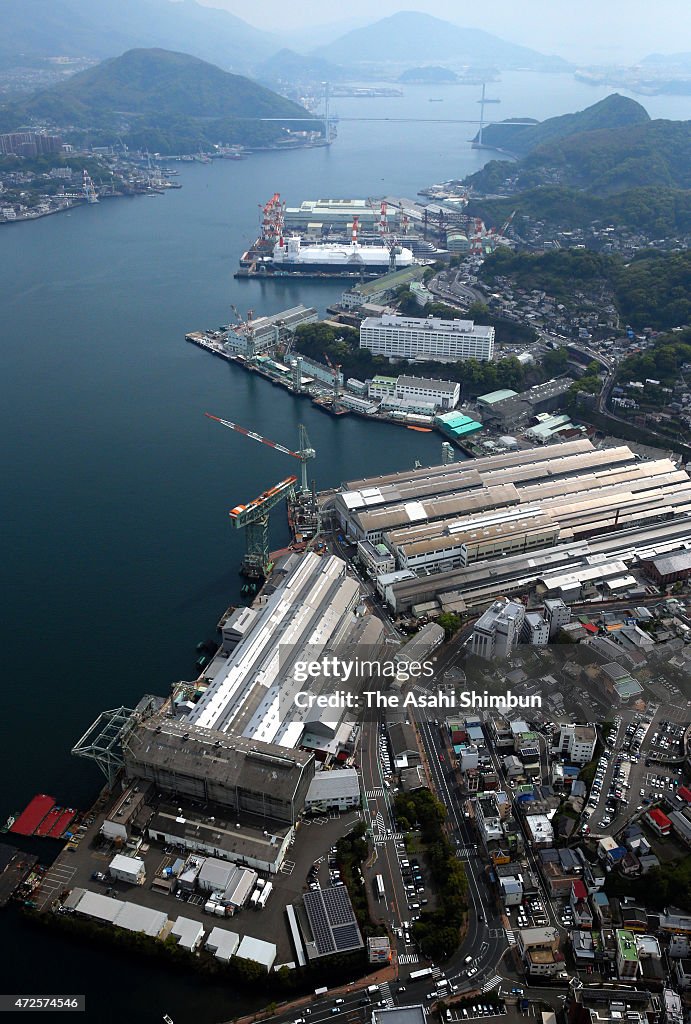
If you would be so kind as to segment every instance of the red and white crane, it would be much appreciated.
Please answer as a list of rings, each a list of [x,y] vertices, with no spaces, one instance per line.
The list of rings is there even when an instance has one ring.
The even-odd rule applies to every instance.
[[[305,494],[309,490],[307,480],[307,461],[316,456],[316,452],[310,443],[304,426],[300,424],[300,451],[294,451],[283,445],[266,438],[256,432],[247,429],[235,423],[206,412],[205,416],[236,432],[276,450],[299,460],[302,466],[301,477],[301,487]]]

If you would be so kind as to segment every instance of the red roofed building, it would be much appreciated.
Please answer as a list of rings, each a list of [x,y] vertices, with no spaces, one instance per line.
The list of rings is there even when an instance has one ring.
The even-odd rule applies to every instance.
[[[577,879],[572,882],[570,904],[572,911],[575,926],[582,929],[591,929],[593,925],[593,914],[587,898],[587,890],[584,883],[581,879]]]
[[[683,801],[687,803],[691,803],[691,791],[688,787],[684,786],[680,786],[677,790],[677,794]]]
[[[653,808],[648,812],[646,816],[651,826],[656,833],[661,836],[669,835],[672,823],[668,816],[658,808]]]

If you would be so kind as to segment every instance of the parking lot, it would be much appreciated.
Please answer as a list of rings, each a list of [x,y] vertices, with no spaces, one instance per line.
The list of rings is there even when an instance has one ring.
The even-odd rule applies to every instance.
[[[526,896],[522,904],[505,908],[511,924],[519,928],[540,927],[545,927],[549,925],[550,921],[542,898],[538,896]]]
[[[451,1024],[456,1024],[461,1021],[472,1020],[489,1017],[499,1017],[507,1015],[507,1008],[503,1003],[489,1002],[480,1002],[479,1000],[471,1004],[458,1008],[449,1008],[444,1012],[443,1019]]]
[[[220,921],[204,911],[206,896],[198,892],[173,894],[152,887],[152,881],[186,853],[154,842],[143,842],[140,848],[123,850],[100,837],[99,832],[104,816],[100,815],[87,831],[77,849],[64,849],[52,867],[41,906],[46,908],[66,890],[79,887],[165,912],[171,920],[184,916],[200,921],[208,932]],[[264,909],[259,910],[246,907],[223,919],[222,926],[237,932],[275,943],[277,947],[277,963],[289,962],[295,958],[285,916],[285,904],[299,901],[308,886],[308,874],[315,860],[320,859],[322,885],[329,885],[328,863],[329,849],[361,818],[354,811],[342,815],[318,817],[301,821],[281,870],[270,877],[274,890]],[[117,852],[125,852],[143,859],[147,871],[144,885],[133,885],[111,879],[108,874],[108,865]]]
[[[658,763],[657,758],[671,759],[681,755],[681,740],[684,734],[684,712],[679,708],[668,705],[649,704],[644,713],[623,712],[615,717],[612,729],[605,735],[605,746],[599,758],[583,817],[582,832],[616,831],[632,813],[643,810],[649,805],[665,796],[673,795],[682,778],[679,766]]]

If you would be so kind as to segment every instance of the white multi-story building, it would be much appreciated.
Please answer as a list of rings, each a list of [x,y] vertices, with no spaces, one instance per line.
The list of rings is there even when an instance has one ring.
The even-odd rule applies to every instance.
[[[451,410],[458,404],[460,397],[460,383],[405,375],[400,375],[397,380],[396,387],[396,397],[402,399],[410,399],[434,404],[436,407],[446,410]]]
[[[434,317],[422,318],[405,317],[393,314],[385,314],[380,317],[367,317],[362,323],[360,329],[360,347],[390,358],[426,361],[453,362],[474,359],[487,362],[493,358],[495,328],[476,325],[473,321],[460,319],[446,320]]]
[[[544,604],[544,614],[549,624],[549,639],[552,640],[563,626],[567,624],[571,621],[571,610],[560,597],[555,599],[545,599]]]
[[[403,375],[396,378],[378,375],[368,382],[368,397],[379,398],[401,406],[422,407],[432,412],[439,409],[448,410],[454,409],[460,400],[460,383],[435,379]]]
[[[487,659],[494,657],[507,657],[518,644],[525,617],[525,608],[522,603],[505,599],[496,601],[476,622],[471,639],[471,653]]]
[[[528,644],[536,646],[546,646],[549,642],[549,623],[540,612],[532,611],[526,614],[521,636],[521,639]]]
[[[565,724],[561,726],[559,737],[559,749],[568,755],[573,764],[585,764],[591,761],[593,757],[597,740],[596,731],[592,725]]]

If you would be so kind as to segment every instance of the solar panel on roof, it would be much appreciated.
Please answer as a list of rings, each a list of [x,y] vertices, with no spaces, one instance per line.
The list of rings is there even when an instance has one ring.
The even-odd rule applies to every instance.
[[[363,943],[356,921],[351,903],[345,885],[309,892],[304,895],[304,904],[319,955],[324,955],[338,951],[360,948]]]

